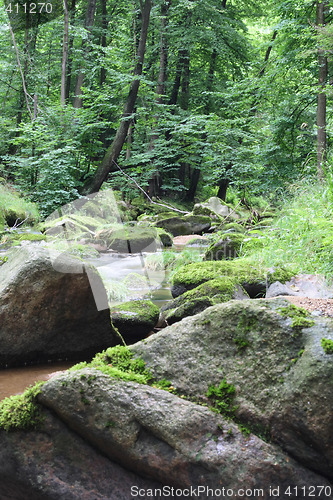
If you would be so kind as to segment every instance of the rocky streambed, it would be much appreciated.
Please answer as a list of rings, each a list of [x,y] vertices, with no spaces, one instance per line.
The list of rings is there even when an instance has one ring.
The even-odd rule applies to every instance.
[[[181,267],[172,277],[173,300],[162,307],[163,328],[137,342],[132,332],[155,327],[160,313],[156,306],[141,318],[146,302],[136,297],[136,311],[116,299],[112,292],[122,293],[123,280],[128,278],[125,260],[114,261],[118,276],[109,291],[104,281],[109,271],[96,269],[92,262],[29,244],[12,253],[1,268],[0,309],[1,367],[66,358],[72,360],[92,359],[53,377],[44,384],[3,403],[0,409],[0,499],[128,500],[132,498],[230,498],[241,499],[332,498],[333,464],[333,319],[297,307],[278,294],[299,298],[309,282],[301,283],[286,269],[262,269],[242,259],[220,261],[215,250],[206,257],[206,261]],[[127,281],[132,291],[143,291],[141,277],[132,275]],[[118,334],[129,326],[131,345],[124,347]],[[318,282],[318,293],[327,292]]]

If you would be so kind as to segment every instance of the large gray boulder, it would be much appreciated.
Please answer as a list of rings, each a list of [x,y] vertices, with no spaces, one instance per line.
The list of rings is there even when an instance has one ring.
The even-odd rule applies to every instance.
[[[241,488],[261,489],[267,499],[270,485],[278,485],[282,494],[289,486],[298,488],[314,485],[329,485],[328,481],[298,464],[276,446],[263,441],[255,435],[247,437],[242,434],[236,425],[206,408],[159,389],[131,382],[113,379],[97,370],[86,368],[79,371],[66,374],[53,379],[43,386],[39,401],[51,409],[73,430],[109,458],[137,474],[182,489],[197,487],[233,489],[236,494],[233,498],[239,499],[245,496],[236,493]],[[207,498],[206,490],[197,496],[203,500]]]
[[[48,251],[37,246],[29,245],[10,254],[7,262],[0,267],[0,367],[23,365],[27,363],[37,363],[61,359],[82,359],[119,342],[110,324],[110,314],[108,309],[98,311],[91,287],[93,281],[95,294],[105,295],[105,303],[107,304],[106,293],[100,278],[93,269],[89,268],[89,278],[81,260],[64,254],[51,258]]]
[[[131,472],[112,462],[86,442],[77,434],[69,430],[67,426],[45,409],[45,421],[40,429],[28,432],[20,431],[10,432],[0,431],[0,473],[1,481],[0,496],[2,500],[128,500],[130,496],[131,486],[136,485],[140,490],[161,487],[157,482],[143,478]],[[147,495],[141,495],[144,500],[152,499]]]
[[[209,385],[218,386],[224,378],[236,388],[234,403],[236,418],[255,432],[278,444],[292,456],[305,466],[332,479],[333,475],[333,356],[325,353],[321,345],[322,338],[333,339],[333,324],[331,319],[306,317],[304,313],[284,299],[259,299],[255,300],[232,301],[214,306],[195,316],[186,318],[156,335],[130,347],[136,354],[144,359],[156,378],[167,378],[181,394],[206,402],[205,396]]]

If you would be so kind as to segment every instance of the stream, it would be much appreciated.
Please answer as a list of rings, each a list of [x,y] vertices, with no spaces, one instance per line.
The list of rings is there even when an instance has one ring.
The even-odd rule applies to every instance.
[[[148,298],[160,308],[167,302],[172,299],[167,273],[164,271],[147,271],[144,266],[146,256],[117,254],[113,253],[104,253],[98,258],[88,259],[99,271],[106,283],[110,281],[119,283],[131,273],[137,273],[147,278],[153,287],[141,289],[137,288],[133,291],[136,298]],[[62,361],[64,362],[53,363],[0,370],[0,400],[12,395],[22,393],[30,385],[39,380],[48,380],[52,373],[70,368],[76,362]],[[124,300],[131,300],[131,296]]]

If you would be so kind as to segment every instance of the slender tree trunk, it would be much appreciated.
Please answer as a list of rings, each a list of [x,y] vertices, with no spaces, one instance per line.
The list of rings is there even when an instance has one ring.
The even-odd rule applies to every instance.
[[[324,179],[324,170],[327,158],[326,129],[326,95],[325,88],[328,72],[328,64],[324,49],[320,46],[318,49],[318,55],[319,73],[318,78],[319,90],[317,100],[317,176],[320,181]],[[325,24],[325,11],[327,7],[327,0],[323,0],[321,1],[317,0],[316,11],[316,24],[318,28]]]
[[[81,108],[83,104],[82,93],[82,87],[84,80],[84,74],[80,69],[77,78],[76,82],[75,91],[75,95],[73,105],[74,108]],[[93,26],[96,7],[96,0],[88,0],[87,10],[85,24],[85,29],[90,33]],[[88,52],[87,43],[83,42],[82,45],[82,49],[86,57]]]
[[[105,50],[107,45],[107,40],[106,36],[107,30],[107,8],[106,1],[108,0],[101,0],[102,14],[102,32],[101,41],[102,53],[105,54]],[[106,68],[104,64],[104,62],[101,68],[100,79],[100,86],[104,86],[103,85],[106,80]]]
[[[167,17],[168,10],[171,4],[171,1],[164,1],[161,7],[160,45],[160,57],[159,72],[156,90],[156,99],[155,101],[157,105],[162,104],[164,99],[166,79],[167,77],[167,43],[165,31],[166,31]],[[159,171],[155,170],[150,178],[148,192],[150,196],[159,196],[162,183],[161,175]],[[156,131],[158,120],[158,116],[155,116],[154,123],[149,148],[151,152],[154,148],[154,143],[158,138],[158,134]]]
[[[61,103],[64,107],[66,103],[66,72],[68,52],[68,45],[69,23],[69,19],[68,4],[67,0],[63,0],[64,10],[64,22],[63,45],[63,51],[61,71]]]
[[[124,109],[122,118],[115,137],[112,144],[108,149],[101,164],[97,169],[94,175],[86,184],[83,189],[84,194],[92,193],[98,191],[110,172],[117,170],[115,164],[124,144],[127,135],[130,122],[129,118],[133,113],[138,92],[140,81],[139,77],[142,73],[149,23],[151,8],[151,0],[145,0],[142,15],[142,21],[139,45],[137,55],[137,62],[133,74],[134,78],[131,84],[127,100]]]
[[[67,66],[67,70],[66,91],[65,90],[66,97],[66,101],[68,104],[69,100],[70,92],[72,76],[72,71],[73,55],[72,55],[74,43],[74,37],[72,33],[71,35],[69,35],[68,47]],[[74,25],[76,6],[76,0],[72,0],[71,2],[70,13],[69,25],[72,26]]]

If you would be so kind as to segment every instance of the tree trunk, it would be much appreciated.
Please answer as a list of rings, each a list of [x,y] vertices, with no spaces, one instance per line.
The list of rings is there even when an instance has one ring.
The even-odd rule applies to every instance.
[[[230,181],[227,179],[221,179],[219,183],[219,189],[217,195],[217,197],[224,201],[226,200],[226,195],[228,186]]]
[[[66,70],[67,66],[68,48],[69,21],[68,3],[67,0],[63,0],[64,10],[64,22],[63,45],[63,53],[61,71],[61,103],[64,107],[66,103]]]
[[[110,172],[117,170],[115,163],[121,151],[127,135],[130,122],[130,117],[133,113],[137,96],[140,83],[140,79],[136,78],[142,74],[143,63],[144,59],[147,38],[151,7],[151,0],[146,0],[143,9],[141,30],[137,56],[137,62],[133,74],[134,78],[131,83],[127,101],[124,108],[123,116],[112,144],[108,149],[101,164],[97,169],[93,177],[87,182],[83,188],[83,193],[88,194],[98,191]]]
[[[165,87],[167,75],[167,42],[165,34],[167,22],[167,16],[168,10],[171,4],[170,0],[162,3],[161,9],[160,43],[160,57],[159,72],[156,90],[156,99],[155,101],[157,105],[162,104],[165,92]],[[150,178],[148,192],[150,196],[159,196],[162,183],[161,173],[156,169]],[[153,128],[149,146],[151,152],[154,148],[154,142],[158,139],[158,135],[156,131],[158,120],[158,116],[155,116]],[[153,159],[151,163],[155,163]]]
[[[199,181],[201,170],[196,168],[194,168],[191,175],[190,180],[190,186],[188,191],[187,191],[185,199],[188,201],[193,202],[197,188],[198,183]]]
[[[84,80],[84,74],[80,69],[77,77],[75,89],[75,95],[73,105],[74,108],[81,108],[83,104],[82,93],[82,87]],[[95,12],[96,8],[96,0],[88,0],[87,10],[85,22],[85,28],[90,34],[94,21]],[[82,42],[82,49],[86,57],[88,52],[87,46],[85,42]]]
[[[102,32],[101,41],[102,53],[105,54],[105,50],[107,45],[106,32],[107,34],[107,8],[106,1],[108,0],[101,0],[102,12]],[[104,65],[104,63],[101,68],[100,79],[100,86],[104,86],[103,85],[106,80],[106,69]]]
[[[73,57],[72,53],[74,44],[74,36],[71,34],[69,37],[68,47],[67,66],[67,72],[66,89],[65,93],[66,97],[66,102],[68,103],[69,101],[71,84],[72,76],[72,69]],[[76,5],[76,0],[72,0],[71,4],[70,13],[70,18],[69,23],[72,27],[74,25]]]
[[[324,177],[324,170],[327,158],[326,129],[326,95],[325,88],[328,71],[328,64],[324,49],[321,47],[318,48],[318,55],[319,73],[318,77],[319,89],[317,100],[317,174],[318,180],[322,181]],[[323,26],[325,23],[325,11],[327,7],[327,0],[323,0],[321,1],[317,0],[316,11],[316,23],[317,27]]]

